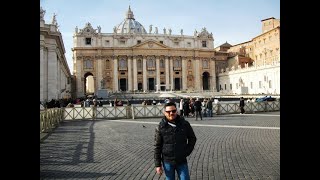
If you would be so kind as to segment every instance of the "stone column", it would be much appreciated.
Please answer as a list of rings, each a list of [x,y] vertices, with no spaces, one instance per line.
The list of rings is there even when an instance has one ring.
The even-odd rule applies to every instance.
[[[99,79],[97,77],[93,77],[93,81],[94,93],[95,95],[97,92],[98,84],[100,84],[101,83],[97,83],[97,79]],[[101,85],[99,85],[99,86],[100,86]]]
[[[62,82],[61,75],[61,64],[60,59],[57,59],[57,71],[56,69],[57,73],[57,90],[56,95],[58,99],[59,99],[63,98],[61,96],[61,91],[60,93],[61,87],[61,80]]]
[[[166,90],[170,88],[171,90],[171,87],[169,87],[170,81],[169,83],[170,78],[169,80],[170,76],[170,71],[169,62],[169,58],[167,55],[165,58],[165,67],[166,81]]]
[[[50,46],[52,47],[48,47],[48,100],[54,99],[58,99],[57,91],[58,81],[58,61],[57,57],[56,48],[55,46]]]
[[[210,70],[211,68],[210,75],[210,90],[211,90],[215,92],[217,91],[216,84],[216,76],[215,67],[216,69],[215,64],[215,60],[213,57],[210,61]]]
[[[95,83],[97,85],[93,86],[95,87],[95,94],[97,93],[98,89],[102,89],[105,87],[101,87],[101,80],[103,80],[103,72],[102,72],[104,68],[102,61],[102,59],[100,58],[96,60],[97,65],[96,68],[97,66],[96,71],[97,75],[96,75],[97,77]]]
[[[174,83],[173,72],[174,74],[173,69],[173,62],[174,58],[172,57],[170,57],[170,62],[169,60],[170,66],[169,64],[170,74],[170,79],[171,89],[169,90],[173,90],[174,88]]]
[[[137,70],[137,60],[135,55],[133,58],[133,88],[134,90],[138,90],[137,79],[137,73],[138,75]]]
[[[195,90],[199,91],[203,89],[204,88],[200,87],[201,74],[200,73],[200,58],[195,58],[195,71],[194,73],[195,77],[194,81],[195,79]]]
[[[160,89],[160,61],[159,56],[156,56],[156,91],[158,92]]]
[[[83,65],[83,58],[76,56],[76,54],[74,54],[76,63],[76,76],[77,80],[76,78],[77,83],[76,81],[77,89],[76,87],[77,97],[81,97],[84,96],[84,91],[85,93],[84,86],[84,82]]]
[[[45,48],[44,46],[40,46],[40,100],[48,100],[48,96],[47,77],[48,77],[47,74],[48,69],[47,68],[47,63],[48,63],[47,59],[45,55]]]
[[[132,79],[133,81],[132,72],[132,56],[129,56],[128,59],[128,91],[132,91]]]
[[[147,75],[146,60],[146,56],[143,56],[143,89],[144,91],[148,89],[147,86]]]
[[[188,89],[187,88],[187,59],[188,58],[184,57],[182,59],[182,85],[181,89],[184,90]]]
[[[114,86],[113,89],[115,92],[119,91],[118,80],[118,58],[117,60],[118,56],[114,56],[114,75],[113,82]]]

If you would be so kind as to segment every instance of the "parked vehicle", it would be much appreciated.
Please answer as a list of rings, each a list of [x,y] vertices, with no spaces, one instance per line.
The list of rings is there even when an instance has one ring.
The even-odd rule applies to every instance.
[[[256,98],[255,102],[259,102],[268,101],[276,101],[276,98],[274,98],[270,96],[263,96],[265,97],[257,98]]]

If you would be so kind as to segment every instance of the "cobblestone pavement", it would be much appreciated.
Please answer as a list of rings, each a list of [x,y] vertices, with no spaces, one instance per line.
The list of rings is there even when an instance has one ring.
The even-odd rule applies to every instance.
[[[40,145],[40,179],[85,179],[142,180],[165,179],[163,174],[161,177],[155,173],[153,154],[154,130],[156,125],[161,119],[157,119],[113,120],[85,120],[65,121],[50,135]],[[211,117],[206,117],[201,121],[195,121],[195,118],[187,118],[193,127],[197,138],[197,142],[194,150],[188,158],[191,180],[260,179],[280,179],[280,112],[266,113],[222,115]]]

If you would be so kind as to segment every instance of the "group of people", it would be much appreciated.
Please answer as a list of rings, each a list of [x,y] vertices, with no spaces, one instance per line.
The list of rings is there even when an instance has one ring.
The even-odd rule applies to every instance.
[[[194,100],[193,98],[187,99],[185,99],[181,98],[179,104],[179,113],[181,116],[188,117],[195,117],[197,121],[200,116],[201,121],[203,116],[207,117],[211,117],[213,116],[212,109],[213,105],[212,104],[213,102],[211,98],[207,99],[205,99],[202,101],[198,98],[197,98]]]

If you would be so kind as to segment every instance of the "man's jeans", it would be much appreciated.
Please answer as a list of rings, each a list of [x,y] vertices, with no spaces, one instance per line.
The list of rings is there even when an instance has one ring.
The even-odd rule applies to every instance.
[[[195,114],[196,119],[194,120],[197,120],[200,115],[200,117],[201,121],[202,119],[202,114],[201,110],[197,111],[196,109]]]
[[[178,176],[180,180],[190,180],[189,172],[188,168],[188,164],[186,163],[178,165],[173,165],[169,163],[164,162],[163,165],[164,171],[166,176],[166,180],[175,180],[175,171],[177,171]]]
[[[208,117],[212,117],[212,107],[211,109],[207,109],[208,115]]]

